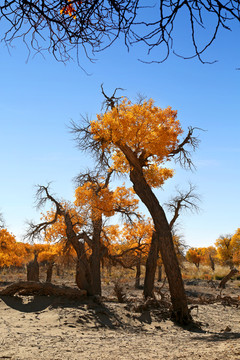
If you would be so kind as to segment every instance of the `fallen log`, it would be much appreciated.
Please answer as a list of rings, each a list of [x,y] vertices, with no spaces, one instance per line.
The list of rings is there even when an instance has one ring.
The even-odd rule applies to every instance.
[[[20,281],[22,282],[17,282],[10,285],[6,287],[0,291],[0,296],[14,296],[15,294],[22,295],[30,296],[34,295],[57,296],[61,296],[73,299],[81,299],[87,295],[87,291],[64,286],[60,286],[49,283],[45,283],[30,281]]]

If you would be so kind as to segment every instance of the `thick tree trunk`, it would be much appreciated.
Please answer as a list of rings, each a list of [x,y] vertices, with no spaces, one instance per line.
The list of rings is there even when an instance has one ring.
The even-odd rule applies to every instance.
[[[156,270],[158,255],[158,238],[155,231],[153,233],[150,248],[146,264],[146,270],[144,282],[144,297],[146,298],[150,297],[154,297],[154,283]]]
[[[86,290],[88,295],[93,295],[93,291],[92,284],[91,274],[89,265],[85,250],[84,243],[78,239],[73,227],[70,214],[67,212],[64,213],[66,228],[66,234],[69,242],[71,243],[75,250],[77,254],[76,278],[76,283],[79,288],[83,290]]]
[[[38,282],[39,280],[39,265],[37,260],[37,256],[36,254],[34,260],[29,262],[27,265],[27,281],[33,281]]]
[[[86,290],[88,295],[94,295],[92,284],[92,280],[90,268],[88,260],[85,251],[84,244],[80,242],[79,241],[78,250],[78,256],[76,268],[76,283],[79,288],[83,290]]]
[[[135,285],[135,289],[138,289],[140,287],[140,283],[141,269],[141,254],[137,259],[136,270]]]
[[[92,248],[92,252],[90,260],[90,264],[92,279],[92,284],[93,294],[96,295],[101,295],[101,246],[100,239],[102,228],[102,219],[100,218],[96,220],[93,220],[93,227]]]
[[[47,265],[46,281],[46,283],[51,283],[52,279],[53,270],[54,262],[49,262]]]
[[[133,184],[134,189],[136,193],[147,207],[152,217],[154,223],[158,244],[169,285],[171,300],[173,307],[173,316],[176,321],[181,323],[188,322],[192,319],[187,305],[187,298],[185,292],[180,269],[175,251],[170,228],[164,212],[157,199],[144,177],[141,169],[137,169],[133,166],[130,172],[130,178]]]

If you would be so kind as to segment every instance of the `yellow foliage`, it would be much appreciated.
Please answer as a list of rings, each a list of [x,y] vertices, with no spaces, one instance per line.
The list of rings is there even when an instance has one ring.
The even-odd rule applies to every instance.
[[[162,167],[163,163],[168,160],[169,153],[177,147],[178,143],[178,138],[182,131],[179,122],[176,118],[178,113],[170,108],[162,109],[154,105],[153,99],[146,101],[142,104],[133,104],[125,99],[123,99],[121,104],[104,114],[97,115],[97,120],[91,121],[91,131],[95,139],[101,143],[102,149],[112,152],[113,168],[119,172],[130,172],[130,165],[124,154],[123,148],[126,147],[139,159],[146,179],[150,186],[157,187],[161,186],[166,179],[173,176],[173,171]]]

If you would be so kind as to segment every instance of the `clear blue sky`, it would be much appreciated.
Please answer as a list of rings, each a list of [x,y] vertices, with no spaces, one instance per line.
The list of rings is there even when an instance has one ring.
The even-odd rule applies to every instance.
[[[132,99],[139,93],[154,98],[158,106],[165,107],[169,105],[178,111],[178,117],[184,129],[190,126],[196,126],[207,130],[199,133],[201,141],[199,148],[192,158],[198,170],[191,172],[175,167],[176,173],[175,177],[167,182],[162,190],[157,191],[160,202],[164,203],[173,193],[176,185],[186,189],[188,180],[197,185],[198,191],[202,198],[200,214],[184,214],[181,218],[181,231],[188,245],[200,247],[212,245],[220,234],[234,233],[240,225],[240,185],[240,144],[239,140],[240,128],[239,114],[240,100],[240,71],[235,70],[240,65],[239,30],[231,33],[222,33],[205,56],[208,60],[219,59],[218,63],[211,65],[203,65],[197,60],[185,60],[172,56],[164,63],[147,65],[138,61],[139,56],[145,59],[142,46],[132,47],[128,53],[121,40],[117,42],[112,47],[99,54],[96,63],[92,64],[82,56],[81,64],[90,75],[86,75],[76,63],[70,62],[65,65],[57,62],[50,54],[31,56],[26,64],[28,53],[22,41],[17,41],[10,54],[2,42],[0,46],[0,147],[1,161],[0,194],[0,210],[4,216],[8,228],[20,241],[25,228],[25,221],[30,219],[39,220],[40,214],[34,208],[35,185],[40,184],[44,185],[52,181],[52,188],[56,195],[68,200],[73,200],[74,185],[72,179],[89,165],[90,160],[77,149],[68,128],[71,119],[77,121],[87,113],[92,120],[100,110],[103,99],[100,90],[101,82],[109,95],[117,86],[126,89],[122,94]],[[184,31],[179,35],[184,48]]]

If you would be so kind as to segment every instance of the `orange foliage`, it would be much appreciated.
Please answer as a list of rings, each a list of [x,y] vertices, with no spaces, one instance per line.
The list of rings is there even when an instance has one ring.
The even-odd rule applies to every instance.
[[[191,248],[187,251],[186,256],[186,258],[189,262],[194,264],[198,269],[199,267],[203,257],[202,254],[201,249],[199,248]]]
[[[170,108],[162,109],[154,105],[153,99],[146,101],[142,104],[133,104],[124,98],[121,104],[104,114],[98,115],[96,120],[91,122],[91,131],[94,135],[94,139],[101,143],[102,149],[108,151],[112,154],[113,168],[119,172],[130,172],[130,167],[129,163],[124,154],[124,148],[127,147],[141,160],[141,164],[145,178],[151,187],[158,187],[162,185],[166,179],[173,176],[173,170],[163,167],[163,163],[168,159],[169,153],[177,147],[178,143],[178,137],[182,132],[179,122],[176,118],[177,112]]]
[[[15,266],[19,267],[23,265],[27,262],[28,262],[31,257],[31,255],[27,250],[24,243],[16,242],[15,236],[11,234],[5,229],[0,229],[0,268],[4,267]]]
[[[69,16],[74,18],[75,20],[76,18],[77,17],[73,14],[77,11],[76,10],[73,4],[72,5],[72,0],[68,0],[69,4],[68,4],[61,9],[60,12],[62,14],[64,14],[69,15]],[[80,1],[79,3],[81,3]]]

